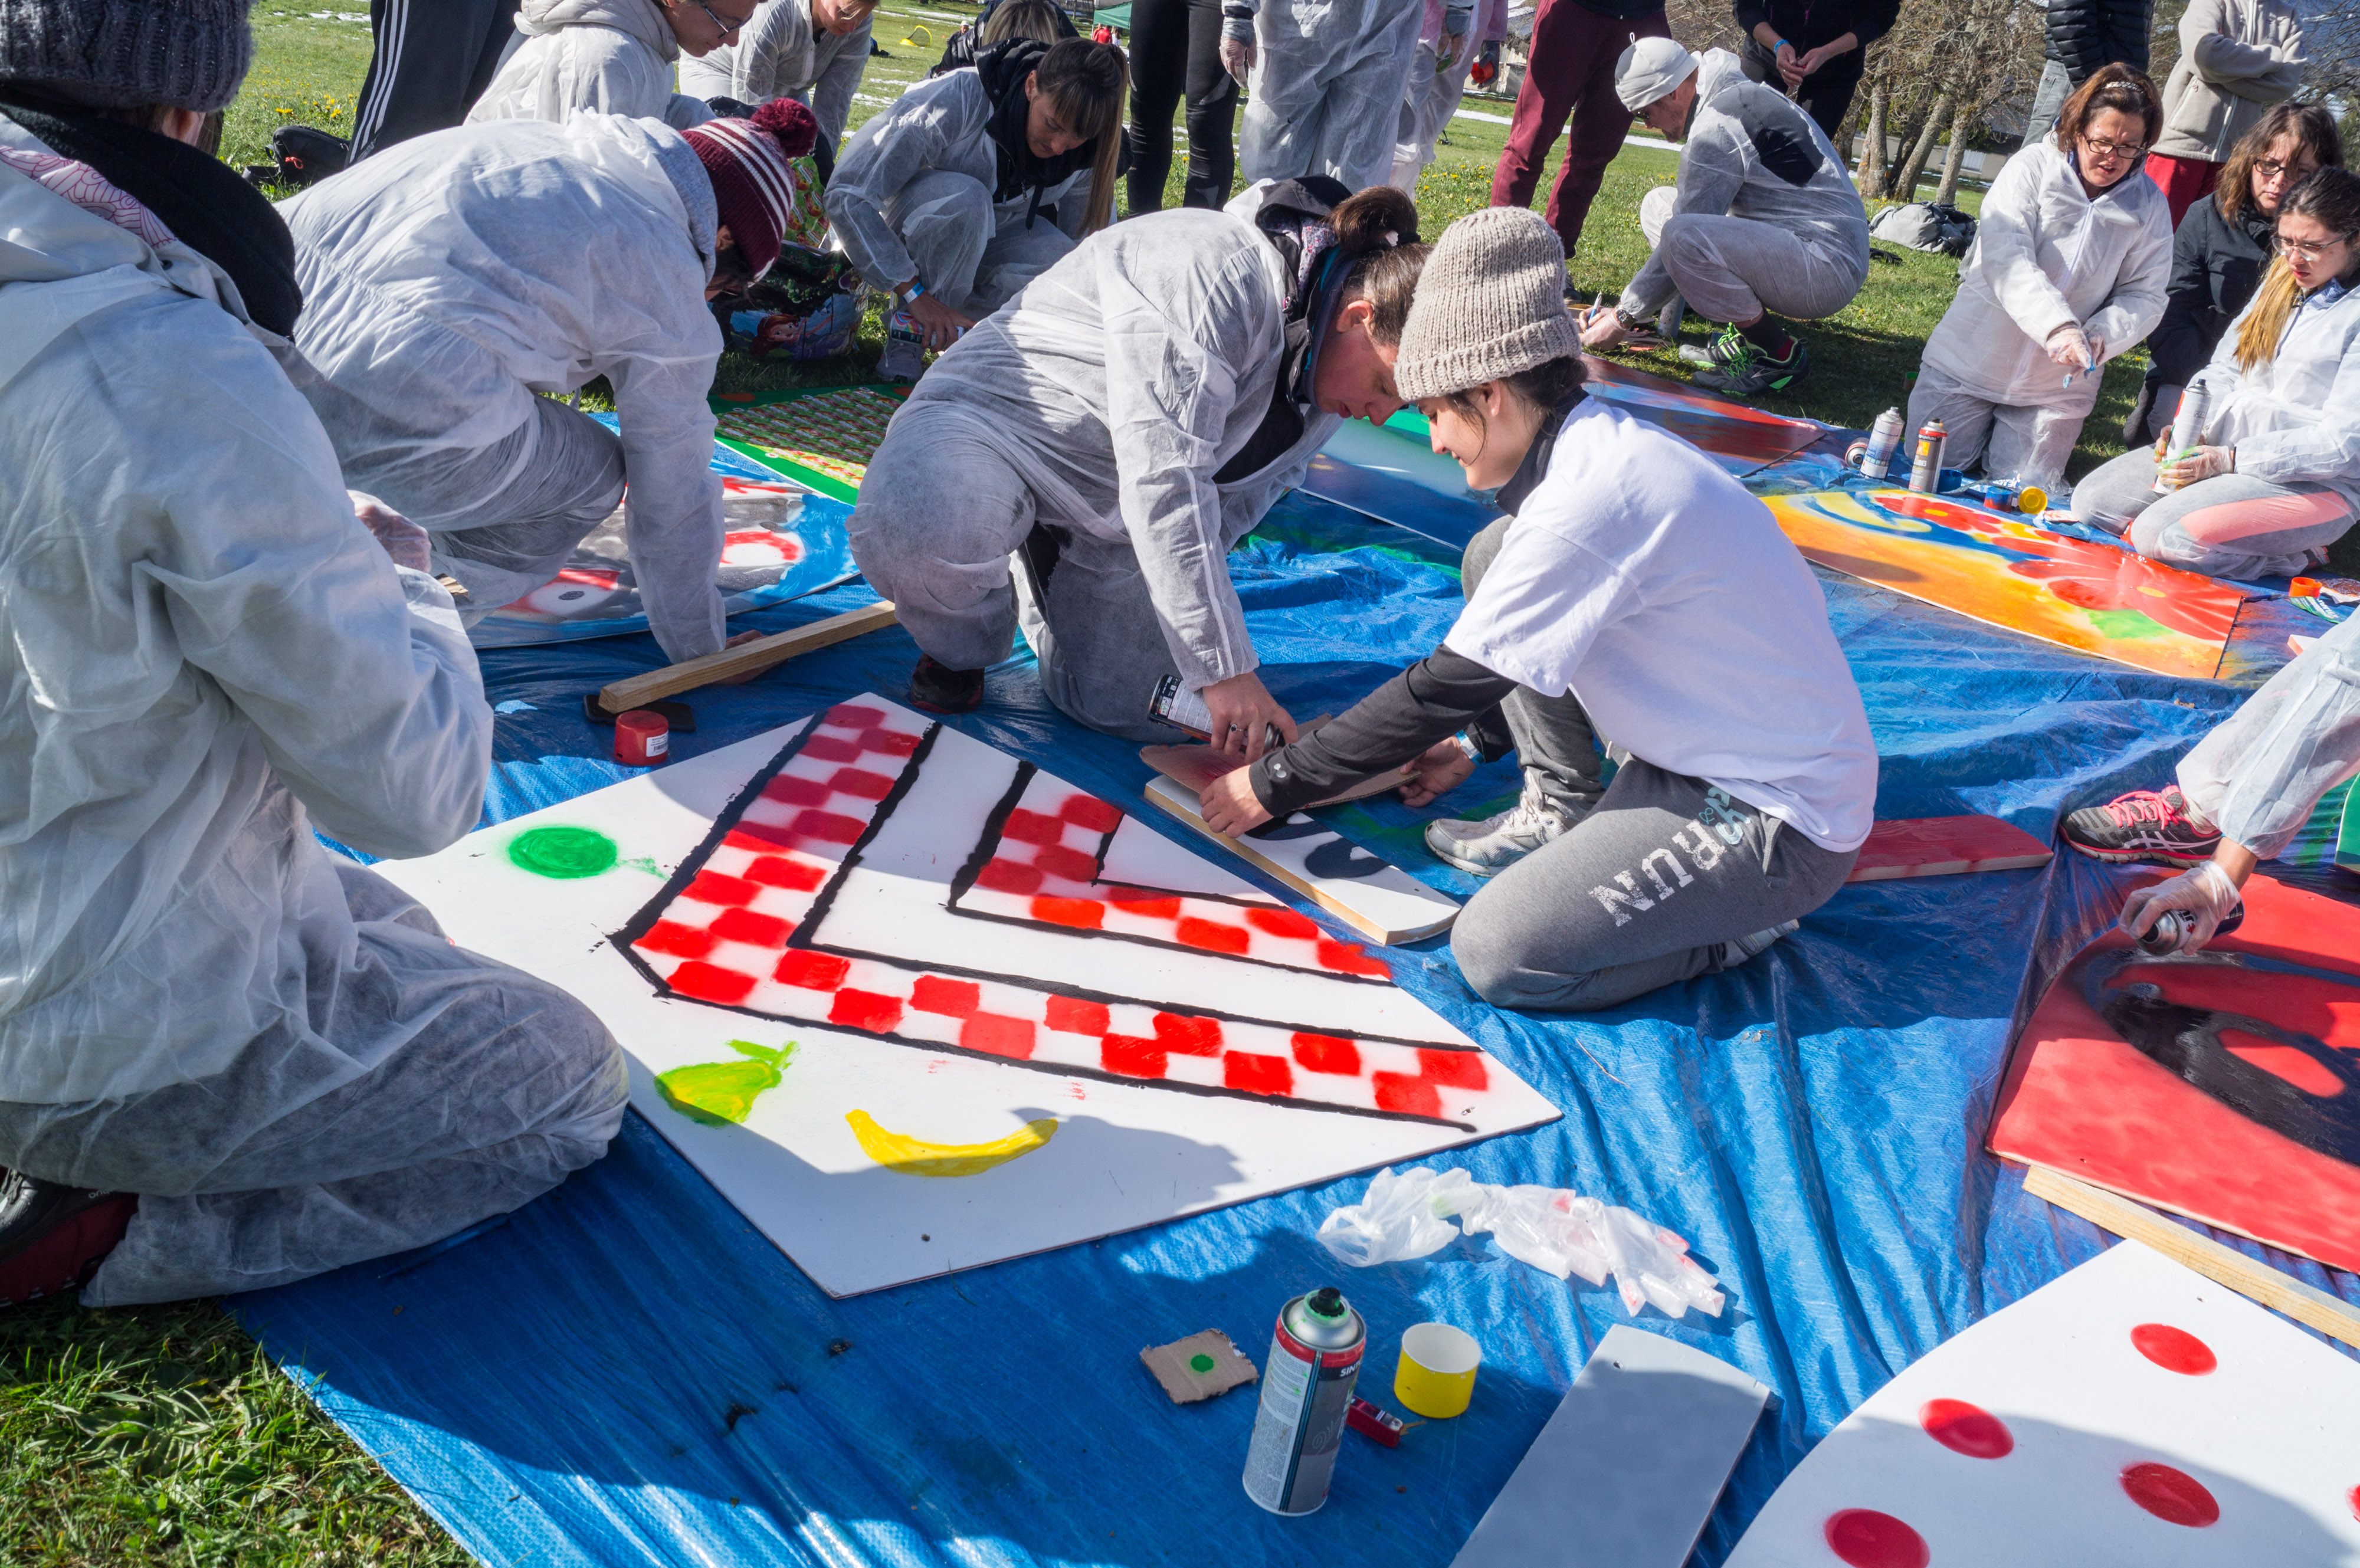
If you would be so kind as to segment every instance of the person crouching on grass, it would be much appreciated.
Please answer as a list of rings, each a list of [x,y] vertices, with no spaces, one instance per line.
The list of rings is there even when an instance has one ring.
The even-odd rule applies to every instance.
[[[1440,648],[1318,731],[1216,781],[1200,797],[1207,823],[1234,837],[1393,767],[1415,768],[1403,800],[1422,806],[1463,782],[1477,759],[1516,752],[1526,778],[1520,803],[1486,822],[1434,821],[1426,841],[1442,860],[1488,879],[1455,923],[1453,953],[1470,986],[1494,1006],[1586,1011],[1747,962],[1841,888],[1872,825],[1878,766],[1864,712],[1811,572],[1758,501],[1686,441],[1586,396],[1560,243],[1538,214],[1492,207],[1454,223],[1436,247],[1403,333],[1395,376],[1474,487],[1497,488],[1504,517],[1474,538],[1462,562],[1468,605]],[[1593,737],[1602,728],[1621,766],[1603,786]]]

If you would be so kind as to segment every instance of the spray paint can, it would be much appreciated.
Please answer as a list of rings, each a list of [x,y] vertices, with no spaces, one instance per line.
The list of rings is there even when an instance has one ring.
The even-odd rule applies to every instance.
[[[1900,408],[1888,408],[1874,423],[1863,452],[1858,463],[1860,473],[1871,480],[1884,480],[1888,476],[1892,461],[1900,445],[1906,421]]]
[[[1943,469],[1943,459],[1947,443],[1947,431],[1943,421],[1938,418],[1928,420],[1918,434],[1909,488],[1918,493],[1934,494],[1939,491]]]
[[[1365,1324],[1337,1290],[1328,1286],[1288,1301],[1281,1311],[1262,1381],[1260,1402],[1242,1481],[1251,1499],[1266,1510],[1284,1515],[1310,1514],[1324,1504],[1342,1438],[1365,1345]]]
[[[2048,503],[2047,493],[2039,487],[2011,479],[1987,481],[1965,487],[1965,492],[1994,509],[2027,515],[2037,515],[2045,510]]]
[[[2201,443],[2209,401],[2209,391],[2203,383],[2198,382],[2183,388],[2174,419],[2169,441],[2167,462],[2174,461],[2191,452]],[[2167,494],[2177,488],[2158,473],[2152,487],[2155,494]]]
[[[2166,910],[2148,930],[2135,940],[2142,951],[2151,954],[2163,955],[2177,952],[2195,926],[2194,917],[2185,910]],[[2213,934],[2215,939],[2231,933],[2242,925],[2245,910],[2241,904],[2223,919]]]
[[[1149,716],[1209,739],[1217,746],[1224,744],[1225,737],[1211,734],[1214,723],[1211,712],[1199,692],[1187,687],[1177,674],[1168,674],[1161,678],[1148,707]],[[1265,749],[1275,749],[1285,744],[1284,737],[1274,724],[1266,724],[1264,735]]]

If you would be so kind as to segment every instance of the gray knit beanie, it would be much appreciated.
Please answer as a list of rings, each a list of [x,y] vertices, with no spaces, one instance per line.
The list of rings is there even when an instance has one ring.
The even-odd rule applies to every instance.
[[[0,0],[0,81],[35,88],[91,107],[129,107],[159,104],[210,114],[229,104],[251,62],[252,40],[246,19],[250,0]]]
[[[1403,332],[1393,373],[1401,397],[1411,402],[1457,393],[1579,352],[1579,332],[1564,299],[1567,277],[1562,242],[1543,218],[1530,209],[1502,206],[1481,209],[1450,223],[1426,260]]]

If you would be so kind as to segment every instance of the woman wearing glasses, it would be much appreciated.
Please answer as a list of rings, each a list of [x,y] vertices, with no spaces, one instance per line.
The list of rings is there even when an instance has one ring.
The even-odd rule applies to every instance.
[[[2277,216],[2277,262],[2195,380],[2210,396],[2200,445],[2186,454],[2166,454],[2163,442],[2114,458],[2083,482],[2075,497],[2084,519],[2127,536],[2139,553],[2197,572],[2244,579],[2294,573],[2320,561],[2360,513],[2360,175],[2322,168],[2286,195]],[[2169,493],[2155,494],[2158,464]]]
[[[2140,448],[2161,437],[2171,424],[2182,388],[2207,364],[2225,330],[2252,297],[2271,257],[2277,216],[2284,195],[2317,168],[2344,166],[2343,146],[2333,118],[2322,105],[2284,103],[2274,106],[2235,147],[2214,197],[2193,207],[2177,227],[2165,317],[2148,340],[2151,367],[2124,433],[2126,445]]]
[[[521,37],[469,115],[466,123],[522,119],[562,123],[576,109],[663,121],[678,130],[715,117],[705,100],[673,91],[673,62],[684,53],[694,58],[733,42],[756,11],[757,0],[523,0],[515,22]]]
[[[1950,463],[2054,489],[2099,393],[2100,366],[2141,341],[2161,317],[2172,242],[2162,194],[2149,180],[2132,179],[2162,118],[2152,84],[2143,72],[2117,62],[2103,67],[2065,102],[2053,136],[2011,158],[1983,201],[1975,244],[1962,265],[1960,291],[1928,341],[1907,412],[1912,430],[1937,417],[1947,426]]]

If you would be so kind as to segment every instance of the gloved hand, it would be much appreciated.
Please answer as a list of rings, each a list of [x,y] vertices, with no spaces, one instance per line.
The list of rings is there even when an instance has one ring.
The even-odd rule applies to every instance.
[[[1256,60],[1256,44],[1251,37],[1240,38],[1225,33],[1219,43],[1219,59],[1224,69],[1240,87],[1245,87]]]
[[[2046,351],[2054,363],[2069,370],[2081,370],[2093,367],[2098,364],[2095,346],[2079,325],[2070,322],[2055,328],[2045,342]]]
[[[1467,32],[1450,33],[1447,29],[1437,40],[1437,74],[1454,66],[1465,51],[1469,37]]]
[[[2234,455],[2233,447],[2202,445],[2190,451],[2158,469],[2158,477],[2173,487],[2181,487],[2202,480],[2234,472]]]
[[[374,496],[364,493],[347,490],[356,520],[364,524],[396,565],[423,572],[431,571],[431,545],[428,532]]]
[[[2168,910],[2180,910],[2191,919],[2193,929],[2171,952],[2191,953],[2206,946],[2225,919],[2242,903],[2238,885],[2215,862],[2209,861],[2171,879],[2136,890],[2126,902],[2117,923],[2134,937],[2144,935]]]

